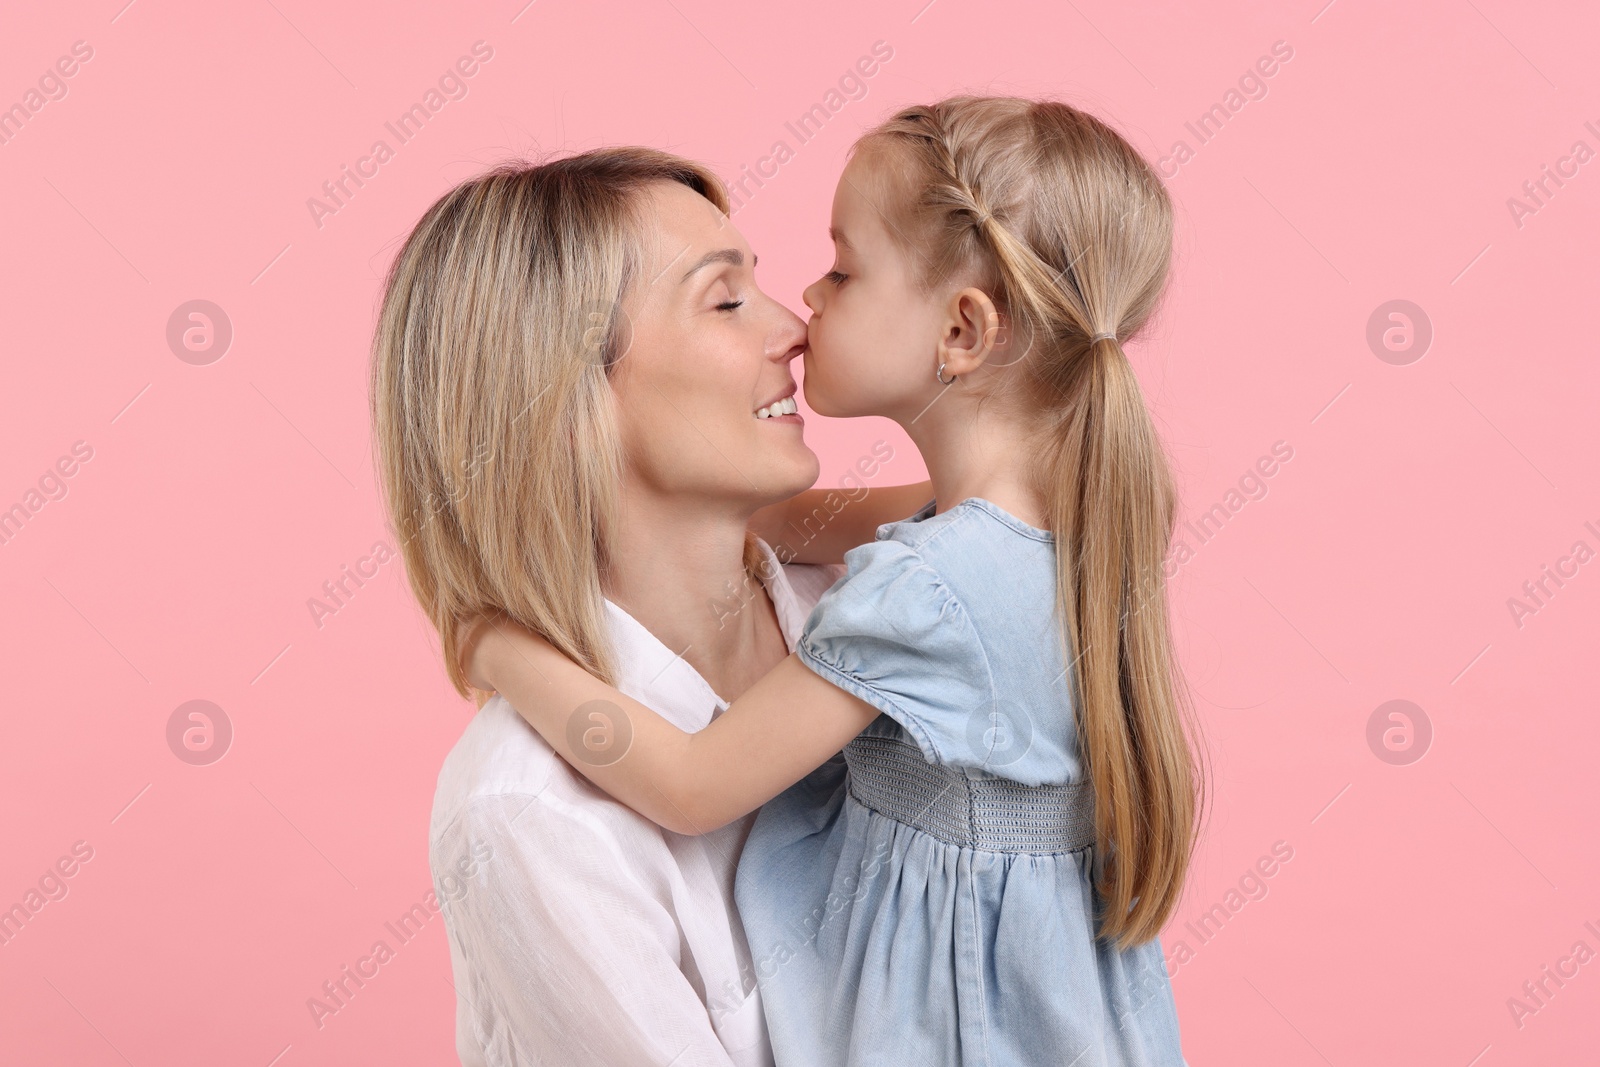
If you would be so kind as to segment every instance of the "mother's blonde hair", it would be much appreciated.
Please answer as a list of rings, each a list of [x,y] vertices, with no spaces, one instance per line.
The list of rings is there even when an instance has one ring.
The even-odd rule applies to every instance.
[[[1204,785],[1184,735],[1190,704],[1169,631],[1164,568],[1175,519],[1176,490],[1136,377],[1120,346],[1152,317],[1167,281],[1173,236],[1173,208],[1165,188],[1146,160],[1106,123],[1063,102],[1008,97],[961,96],[900,110],[854,145],[878,188],[889,232],[927,291],[975,284],[994,296],[1023,354],[1010,394],[1037,416],[1045,441],[1032,470],[1055,536],[1061,640],[1073,672],[1077,726],[1087,774],[1092,779],[1101,870],[1097,887],[1106,906],[1099,933],[1125,947],[1154,938],[1177,906],[1195,839]]]
[[[604,622],[602,583],[608,560],[608,534],[615,526],[621,458],[607,375],[627,351],[630,331],[622,300],[643,273],[644,193],[653,182],[676,182],[695,190],[725,213],[730,202],[716,174],[692,161],[646,147],[613,147],[533,165],[509,162],[453,188],[432,205],[411,232],[389,271],[372,351],[371,400],[381,486],[414,594],[439,633],[448,677],[460,694],[469,693],[459,655],[466,628],[479,616],[503,616],[539,634],[595,676],[616,684]]]

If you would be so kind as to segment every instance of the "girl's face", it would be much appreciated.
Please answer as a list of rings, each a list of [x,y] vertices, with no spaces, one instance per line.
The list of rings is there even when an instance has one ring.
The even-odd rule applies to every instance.
[[[833,201],[830,231],[835,247],[834,269],[806,289],[802,297],[812,313],[803,365],[806,403],[817,413],[838,418],[880,414],[902,422],[921,413],[942,388],[935,379],[942,318],[934,298],[917,290],[904,254],[891,242],[882,211],[883,194],[867,157],[859,154],[844,168]]]
[[[663,181],[652,188],[645,216],[653,220],[645,242],[641,276],[623,307],[632,331],[627,350],[610,374],[629,482],[662,495],[708,497],[750,512],[811,487],[819,473],[819,460],[804,442],[801,416],[782,413],[792,406],[796,386],[790,367],[807,340],[804,322],[757,287],[754,274],[755,257],[742,235],[712,203],[681,184]]]

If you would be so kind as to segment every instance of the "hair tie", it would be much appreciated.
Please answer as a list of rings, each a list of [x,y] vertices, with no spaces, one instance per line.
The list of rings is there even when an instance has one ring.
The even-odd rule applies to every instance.
[[[1116,336],[1114,332],[1102,332],[1094,335],[1090,338],[1091,344],[1103,338],[1107,339],[1116,340]]]

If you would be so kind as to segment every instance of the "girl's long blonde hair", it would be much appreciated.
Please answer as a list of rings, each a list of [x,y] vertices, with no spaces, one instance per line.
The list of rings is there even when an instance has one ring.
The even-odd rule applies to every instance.
[[[1205,786],[1184,731],[1193,709],[1172,647],[1163,570],[1175,523],[1175,483],[1122,343],[1139,332],[1159,303],[1168,276],[1173,236],[1173,204],[1153,168],[1108,124],[1062,102],[1005,97],[961,96],[901,110],[860,138],[851,152],[869,154],[885,195],[888,230],[930,292],[958,281],[984,287],[1010,321],[1024,403],[1041,417],[1048,443],[1034,466],[1035,484],[1047,506],[1057,551],[1057,597],[1063,647],[1074,672],[1076,720],[1086,772],[1093,782],[1101,899],[1100,936],[1128,948],[1156,937],[1178,904],[1193,848]]]
[[[717,175],[693,161],[645,147],[614,147],[536,164],[507,163],[452,189],[431,206],[412,231],[389,270],[372,350],[371,401],[380,481],[413,592],[439,634],[448,677],[463,697],[469,692],[459,655],[466,625],[479,616],[506,617],[539,634],[594,675],[614,685],[614,667],[605,634],[602,584],[617,507],[621,457],[607,377],[630,343],[623,296],[642,273],[643,193],[652,182],[681,182],[726,212],[730,202]]]

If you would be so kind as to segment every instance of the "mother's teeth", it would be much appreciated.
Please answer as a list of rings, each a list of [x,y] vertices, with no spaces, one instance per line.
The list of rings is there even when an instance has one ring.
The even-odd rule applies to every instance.
[[[755,412],[757,418],[767,418],[780,415],[797,413],[797,403],[791,395]]]

